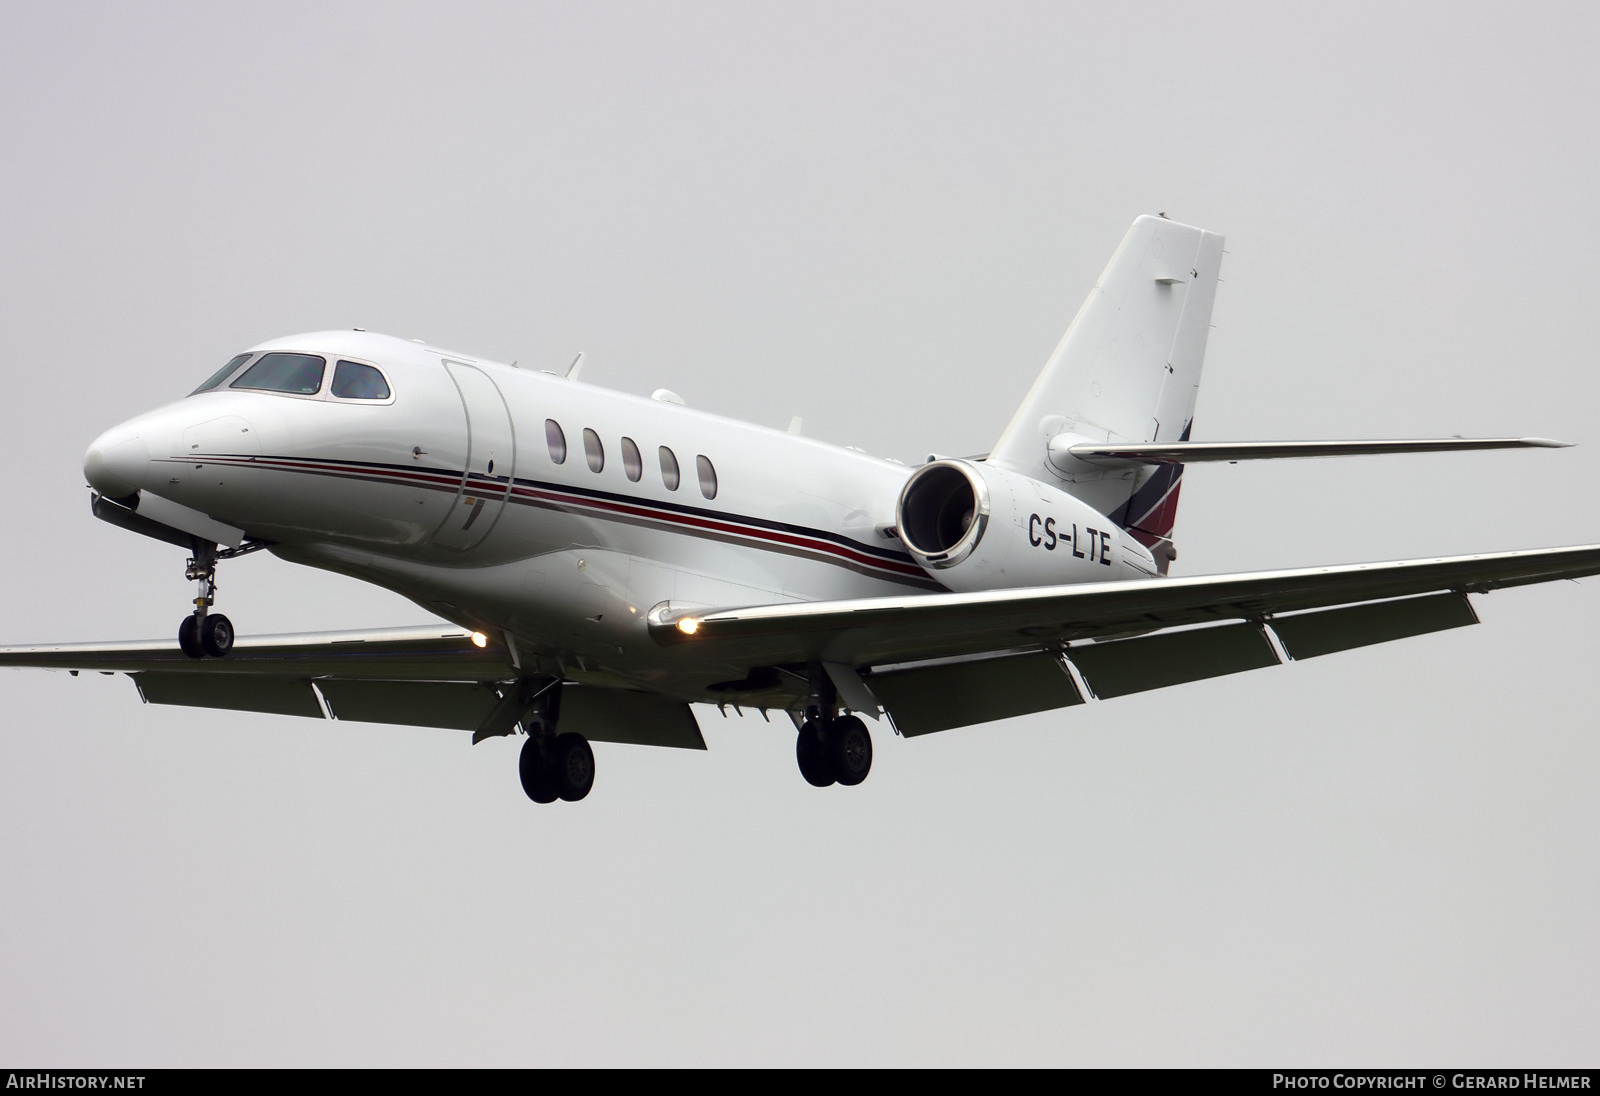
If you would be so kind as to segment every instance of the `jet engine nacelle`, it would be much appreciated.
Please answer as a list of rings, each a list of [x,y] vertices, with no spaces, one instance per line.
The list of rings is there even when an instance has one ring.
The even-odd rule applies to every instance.
[[[897,530],[915,562],[949,590],[963,592],[1152,577],[1157,569],[1149,551],[1089,505],[1053,487],[990,464],[943,458],[914,471],[902,490],[897,507]]]

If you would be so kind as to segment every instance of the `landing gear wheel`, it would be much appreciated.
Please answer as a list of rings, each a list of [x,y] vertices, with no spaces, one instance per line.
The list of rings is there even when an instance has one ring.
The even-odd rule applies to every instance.
[[[826,755],[834,779],[842,786],[855,786],[864,781],[870,770],[872,759],[872,745],[870,735],[864,723],[858,717],[846,716],[834,721],[830,727],[826,742]]]
[[[203,654],[200,637],[200,626],[198,617],[191,615],[183,619],[178,632],[178,643],[182,652],[190,658],[200,658]]]
[[[806,720],[799,730],[796,748],[797,761],[801,774],[808,783],[816,787],[826,787],[835,783],[835,776],[826,755],[826,741],[817,720]]]
[[[558,797],[548,778],[544,751],[539,738],[530,735],[526,740],[520,754],[519,773],[523,789],[531,800],[541,804],[554,802]]]
[[[205,654],[214,657],[224,657],[230,652],[234,642],[234,630],[228,618],[220,614],[208,614],[199,625],[200,645]]]
[[[548,782],[562,800],[572,802],[582,800],[592,788],[595,774],[595,763],[591,747],[586,738],[579,734],[569,733],[557,736],[549,761]]]

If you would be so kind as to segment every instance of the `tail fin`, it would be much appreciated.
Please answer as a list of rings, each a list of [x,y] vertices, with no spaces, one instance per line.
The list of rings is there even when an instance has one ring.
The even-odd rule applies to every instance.
[[[1065,450],[1072,442],[1127,443],[1189,440],[1222,253],[1223,236],[1158,217],[1137,218],[988,458],[1006,468],[1062,488],[1106,514],[1152,551],[1163,573],[1176,554],[1171,542],[1183,465],[1109,469],[1074,460]]]

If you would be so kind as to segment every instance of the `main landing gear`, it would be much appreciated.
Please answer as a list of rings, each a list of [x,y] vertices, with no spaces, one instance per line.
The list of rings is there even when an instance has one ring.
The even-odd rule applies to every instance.
[[[852,714],[828,719],[809,717],[800,726],[797,742],[796,754],[800,772],[807,782],[816,787],[826,787],[836,783],[842,786],[855,786],[864,781],[870,770],[872,759],[872,745],[870,735],[864,723]]]
[[[191,658],[226,656],[232,648],[235,635],[232,624],[225,615],[209,613],[209,609],[215,603],[217,548],[214,544],[197,545],[195,554],[186,563],[186,580],[199,582],[199,595],[194,599],[195,611],[181,623],[178,633],[179,648]]]
[[[798,730],[796,757],[801,774],[807,782],[816,787],[826,787],[836,783],[842,786],[855,786],[865,780],[871,768],[873,748],[870,735],[863,721],[852,715],[836,716],[837,704],[835,689],[825,674],[818,672],[813,675],[812,697]]]
[[[558,799],[573,802],[583,799],[592,788],[595,772],[594,754],[586,738],[574,732],[556,735],[529,735],[520,754],[519,773],[524,791],[535,803],[551,803]]]
[[[561,800],[571,802],[582,800],[592,789],[595,773],[594,755],[587,738],[575,733],[556,733],[561,685],[557,682],[540,692],[521,722],[528,735],[520,754],[519,773],[523,789],[532,801],[543,804]]]

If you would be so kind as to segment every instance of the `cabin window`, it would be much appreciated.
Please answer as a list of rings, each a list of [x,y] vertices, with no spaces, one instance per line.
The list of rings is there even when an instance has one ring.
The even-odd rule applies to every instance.
[[[674,491],[678,489],[680,481],[680,472],[678,462],[672,450],[665,446],[660,446],[659,451],[660,466],[663,482],[668,490]]]
[[[372,366],[340,359],[336,364],[331,389],[333,396],[344,399],[375,400],[389,399],[391,393],[383,374]]]
[[[631,438],[624,436],[621,440],[621,446],[624,472],[629,481],[637,482],[641,479],[643,470],[642,456],[636,443]]]
[[[595,431],[586,427],[583,432],[585,453],[588,465],[592,471],[598,473],[602,471],[604,466],[604,452],[600,437]]]
[[[563,464],[567,455],[567,447],[564,433],[560,425],[554,419],[546,419],[545,424],[545,431],[550,457],[554,464]]]
[[[267,353],[247,369],[230,387],[240,389],[277,392],[301,395],[312,395],[320,391],[326,362],[319,356],[294,353]]]
[[[248,353],[238,355],[231,359],[219,370],[206,380],[203,384],[193,391],[191,395],[214,389],[230,376],[235,370],[252,356]]]
[[[705,455],[698,455],[696,459],[700,489],[704,497],[709,500],[715,498],[717,493],[717,476],[711,461]]]

